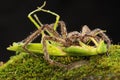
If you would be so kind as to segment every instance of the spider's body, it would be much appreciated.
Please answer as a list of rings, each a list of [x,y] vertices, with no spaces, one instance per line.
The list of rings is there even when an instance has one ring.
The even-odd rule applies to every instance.
[[[53,29],[53,25],[55,24],[46,25],[44,30],[46,30],[50,32],[51,35],[52,33],[52,37],[55,38],[55,40],[53,39],[54,40],[52,41],[56,41],[63,44],[63,46],[68,47],[72,45],[76,45],[80,46],[79,42],[82,41],[84,43],[88,43],[86,42],[90,41],[91,36],[93,38],[98,42],[102,39],[106,41],[108,45],[109,48],[109,46],[111,43],[111,42],[107,36],[104,32],[104,31],[98,28],[99,29],[95,29],[92,31],[90,30],[87,25],[85,25],[82,27],[82,31],[78,32],[79,31],[74,31],[67,33],[67,31],[65,23],[63,21],[59,21],[58,25],[61,27],[61,35],[55,30]],[[52,39],[48,39],[48,40],[52,40]]]
[[[98,29],[94,29],[92,32],[86,25],[84,26],[83,27],[81,32],[75,31],[68,33],[67,32],[66,26],[64,22],[63,21],[59,21],[58,23],[58,27],[59,25],[61,29],[61,34],[60,34],[53,28],[54,24],[50,24],[50,25],[47,24],[43,26],[36,31],[25,40],[24,44],[23,49],[28,52],[31,53],[31,52],[27,50],[26,45],[30,42],[32,41],[43,32],[46,31],[48,32],[48,34],[44,34],[42,38],[42,42],[41,42],[43,45],[44,59],[48,61],[51,64],[56,64],[58,66],[66,66],[62,64],[54,61],[50,59],[49,54],[47,50],[47,42],[45,41],[49,41],[56,42],[62,44],[62,46],[67,47],[74,45],[81,46],[80,43],[81,42],[85,43],[86,45],[86,42],[89,46],[91,44],[87,43],[90,41],[93,42],[95,44],[94,41],[92,41],[91,37],[92,38],[97,42],[99,43],[99,42],[101,39],[105,41],[107,44],[107,45],[109,49],[110,42],[109,38],[106,35],[103,31],[104,30]]]
[[[68,46],[66,47],[73,45],[79,45],[79,41],[81,40],[81,34],[79,32],[75,31],[69,33],[68,34],[65,40],[66,41],[66,45],[63,46]]]
[[[83,27],[82,33],[78,32],[79,31],[74,31],[67,33],[67,30],[64,22],[63,21],[59,21],[58,26],[62,27],[61,28],[61,36],[55,29],[54,31],[53,26],[54,24],[49,25],[45,25],[45,29],[43,29],[51,33],[49,34],[52,34],[52,36],[46,35],[42,38],[46,40],[43,41],[47,40],[54,41],[62,44],[62,46],[67,47],[72,46],[70,45],[75,45],[80,46],[79,41],[81,41],[85,43],[88,41],[84,39],[88,39],[87,38],[87,36],[84,38],[85,34],[83,34],[84,31],[83,30],[87,30],[83,28],[88,28],[86,25]]]

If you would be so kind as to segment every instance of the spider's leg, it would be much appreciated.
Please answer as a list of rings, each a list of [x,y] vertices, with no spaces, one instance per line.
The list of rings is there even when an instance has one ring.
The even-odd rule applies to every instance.
[[[54,61],[51,59],[50,58],[49,54],[47,50],[47,41],[54,41],[64,44],[65,42],[63,39],[55,37],[51,37],[51,36],[44,35],[43,40],[42,38],[43,49],[44,55],[44,59],[50,63],[51,64],[62,67],[63,67],[67,66],[63,64],[58,62]]]
[[[45,30],[47,31],[50,36],[59,37],[60,37],[59,33],[53,29],[54,24],[49,24],[51,25],[46,26]]]
[[[99,29],[95,29],[88,34],[94,36],[100,35],[103,39],[104,40],[107,42],[108,47],[108,49],[111,43],[111,40],[109,38],[104,32],[103,30]]]
[[[86,25],[85,24],[82,28],[82,34],[81,32],[83,39],[83,41],[84,43],[92,41],[90,39],[90,37],[93,37],[98,43],[100,39],[100,37],[91,35],[91,31],[92,32],[90,28]]]
[[[60,26],[61,30],[61,34],[63,39],[65,39],[67,35],[67,31],[66,26],[64,22],[65,21],[60,21],[58,22],[58,26]],[[57,31],[55,30],[54,30],[53,26],[54,28],[54,24],[50,24],[49,27],[46,28],[49,32],[53,34],[53,36],[57,37],[61,37]]]
[[[102,39],[106,41],[108,50],[111,44],[111,42],[109,38],[104,32],[103,30],[99,29],[95,29],[89,33],[89,35],[96,36],[99,34],[102,38]],[[108,53],[107,51],[107,55],[110,55]]]
[[[32,53],[27,49],[27,45],[40,35],[41,32],[44,28],[44,26],[40,28],[33,33],[25,39],[23,43],[25,44],[21,47],[28,53]]]
[[[90,28],[86,25],[85,24],[82,28],[82,33],[81,33],[83,37],[86,33],[87,34],[91,32]]]
[[[91,37],[86,34],[89,34],[91,32],[90,28],[86,25],[85,24],[82,28],[82,31],[80,32],[81,36],[81,41],[88,44],[90,41],[89,37]]]
[[[88,44],[92,41],[94,43],[91,39],[92,38],[94,38],[95,41],[98,42],[100,41],[100,38],[98,36],[94,36],[88,35],[87,34],[83,36],[81,41],[89,45],[91,44]]]
[[[65,39],[67,35],[67,31],[66,26],[64,21],[59,21],[58,24],[60,25],[61,29],[61,34],[63,39]]]

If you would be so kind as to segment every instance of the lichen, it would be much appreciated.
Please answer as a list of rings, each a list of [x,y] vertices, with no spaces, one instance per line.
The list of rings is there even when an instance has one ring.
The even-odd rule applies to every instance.
[[[120,78],[120,45],[111,45],[110,49],[109,50],[109,55],[107,56],[106,54],[102,55],[98,55],[87,57],[69,57],[71,56],[65,57],[55,57],[51,56],[51,58],[57,61],[59,61],[65,64],[69,64],[69,63],[80,60],[84,60],[88,62],[88,64],[82,66],[77,68],[75,68],[71,70],[66,70],[62,68],[48,64],[43,58],[43,55],[39,54],[35,54],[37,55],[37,58],[28,54],[24,53],[20,53],[16,55],[11,57],[9,61],[4,64],[5,65],[0,66],[0,80],[44,80],[42,79],[49,80],[97,80],[119,80]]]

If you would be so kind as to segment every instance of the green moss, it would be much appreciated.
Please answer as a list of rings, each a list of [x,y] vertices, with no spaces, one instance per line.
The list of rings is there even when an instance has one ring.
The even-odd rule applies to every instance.
[[[80,67],[70,70],[66,70],[62,68],[55,66],[50,65],[43,59],[43,55],[37,54],[38,57],[37,58],[33,56],[29,55],[25,53],[21,53],[15,56],[12,56],[10,60],[6,63],[0,67],[0,80],[44,80],[42,79],[49,80],[78,80],[82,79],[89,80],[110,80],[116,80],[120,79],[120,45],[111,45],[110,49],[109,50],[109,56],[103,55],[99,55],[87,57],[88,58],[82,57],[54,57],[52,56],[51,58],[57,61],[59,61],[65,64],[67,64],[75,61],[82,60],[80,61],[84,60],[89,63]]]

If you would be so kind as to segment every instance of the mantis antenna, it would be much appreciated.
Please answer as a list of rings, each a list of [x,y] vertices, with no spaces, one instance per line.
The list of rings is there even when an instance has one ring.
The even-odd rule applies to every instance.
[[[38,8],[28,14],[28,17],[33,24],[39,29],[41,25],[42,27],[42,23],[40,21],[37,23],[32,16],[32,14],[34,14],[39,11],[41,11],[52,14],[52,15],[56,16],[56,18],[54,26],[54,30],[56,30],[58,22],[60,18],[60,16],[59,15],[49,10],[42,9],[46,4],[46,0],[41,7],[36,7]],[[33,16],[36,18],[37,22],[38,20],[37,16]],[[39,24],[38,25],[38,23],[39,23]]]

